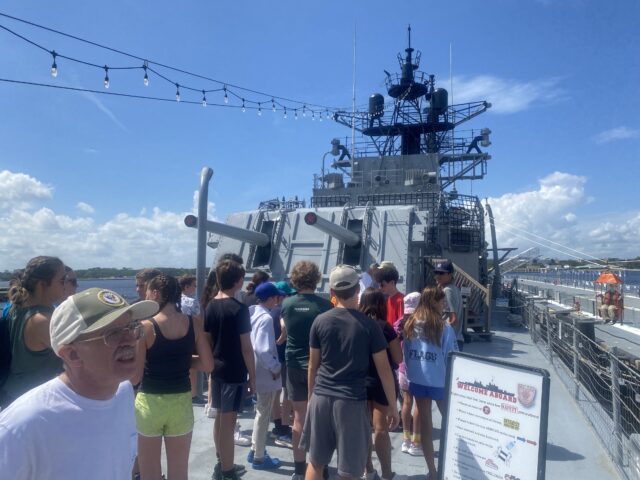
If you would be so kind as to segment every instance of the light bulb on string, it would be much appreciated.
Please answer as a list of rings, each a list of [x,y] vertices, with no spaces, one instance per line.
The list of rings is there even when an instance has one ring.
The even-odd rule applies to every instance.
[[[58,74],[58,71],[56,62],[56,58],[57,54],[54,49],[54,51],[51,52],[53,58],[53,62],[51,68],[51,73],[52,77],[56,78]]]
[[[274,99],[272,97],[271,101],[272,105],[272,111],[274,112],[276,111],[276,107]]]
[[[315,113],[312,109],[312,118],[311,116],[312,121],[315,121]]]
[[[258,103],[258,109],[257,114],[258,116],[262,116],[262,114],[261,103]]]
[[[223,99],[225,104],[228,104],[229,102],[228,94],[227,93],[227,89],[226,84],[223,88],[224,92],[224,99]]]
[[[179,89],[179,85],[180,84],[176,83],[176,101],[179,102],[180,102],[181,98]]]
[[[147,70],[148,66],[146,60],[144,64],[143,63],[144,75],[143,82],[144,86],[148,86],[149,84],[149,80]]]
[[[306,117],[306,105],[303,105],[303,117]]]
[[[287,110],[285,105],[284,110],[284,119],[287,119]]]
[[[205,90],[202,90],[203,95],[202,102],[202,106],[205,107],[207,106],[207,103]]]
[[[110,82],[108,74],[108,66],[104,65],[106,66],[103,67],[105,71],[104,85],[105,89],[108,89],[110,85]]]
[[[328,121],[329,119],[330,118],[328,108],[326,111],[326,117]]]
[[[294,109],[294,114],[295,120],[298,120],[297,109]]]
[[[321,111],[320,111],[318,116],[319,122],[322,122],[323,120],[323,116]]]
[[[246,110],[245,105],[245,101],[243,97],[242,102],[242,107],[241,109],[244,114]]]

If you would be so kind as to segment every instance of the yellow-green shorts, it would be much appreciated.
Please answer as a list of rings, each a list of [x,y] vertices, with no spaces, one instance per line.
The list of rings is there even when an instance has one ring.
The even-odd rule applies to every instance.
[[[135,411],[138,434],[148,437],[170,436],[180,436],[192,432],[194,423],[191,393],[187,392],[172,394],[154,394],[139,392],[136,397],[135,404]]]

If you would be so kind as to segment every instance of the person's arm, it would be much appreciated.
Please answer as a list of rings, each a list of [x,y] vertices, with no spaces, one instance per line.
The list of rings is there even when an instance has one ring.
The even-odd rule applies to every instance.
[[[249,379],[249,388],[252,393],[255,392],[255,362],[253,348],[251,344],[250,333],[245,333],[240,335],[241,349],[242,356],[248,371]]]
[[[276,339],[276,343],[277,345],[281,345],[285,343],[287,339],[287,332],[285,323],[283,318],[280,318],[280,322],[281,330],[280,336]]]
[[[210,336],[204,332],[202,317],[194,316],[192,318],[195,336],[195,344],[197,355],[192,355],[191,368],[209,373],[213,370],[214,364],[210,340]]]
[[[26,346],[33,351],[40,351],[51,347],[49,326],[50,322],[50,314],[35,313],[26,322],[23,332],[23,339]]]
[[[308,369],[308,393],[310,398],[314,388],[315,383],[315,379],[319,365],[320,361],[320,349],[310,347],[310,351]]]
[[[444,289],[445,297],[445,302],[448,310],[446,311],[449,313],[448,320],[449,325],[455,328],[458,320],[456,312],[456,306],[453,297],[453,291],[449,288]]]
[[[129,381],[135,386],[141,382],[144,372],[144,368],[146,360],[146,354],[147,350],[155,342],[155,333],[152,322],[145,320],[141,322],[144,334],[142,338],[137,342],[136,361],[136,369],[134,374]]]
[[[395,430],[399,423],[399,417],[396,405],[395,390],[395,385],[390,365],[387,357],[386,350],[380,350],[372,355],[375,366],[383,387],[388,402],[387,417],[390,430]]]

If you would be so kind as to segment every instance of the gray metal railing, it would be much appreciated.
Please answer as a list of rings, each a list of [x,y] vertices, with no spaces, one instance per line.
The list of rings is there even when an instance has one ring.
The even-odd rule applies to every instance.
[[[594,320],[581,320],[577,315],[560,314],[550,309],[548,300],[521,292],[513,292],[511,298],[512,312],[522,315],[522,324],[528,327],[532,339],[553,366],[557,376],[573,394],[575,401],[591,424],[623,479],[640,480],[640,360],[632,358],[620,350],[597,341],[593,333]]]

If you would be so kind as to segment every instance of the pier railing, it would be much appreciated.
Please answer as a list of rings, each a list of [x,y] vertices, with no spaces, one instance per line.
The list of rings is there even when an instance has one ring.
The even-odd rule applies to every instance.
[[[511,316],[522,319],[522,324],[529,329],[532,339],[554,367],[557,376],[573,394],[576,403],[589,421],[622,477],[629,480],[640,480],[640,360],[632,358],[616,348],[597,341],[594,334],[594,321],[582,320],[565,309],[553,310],[547,300],[515,291],[511,297]]]

